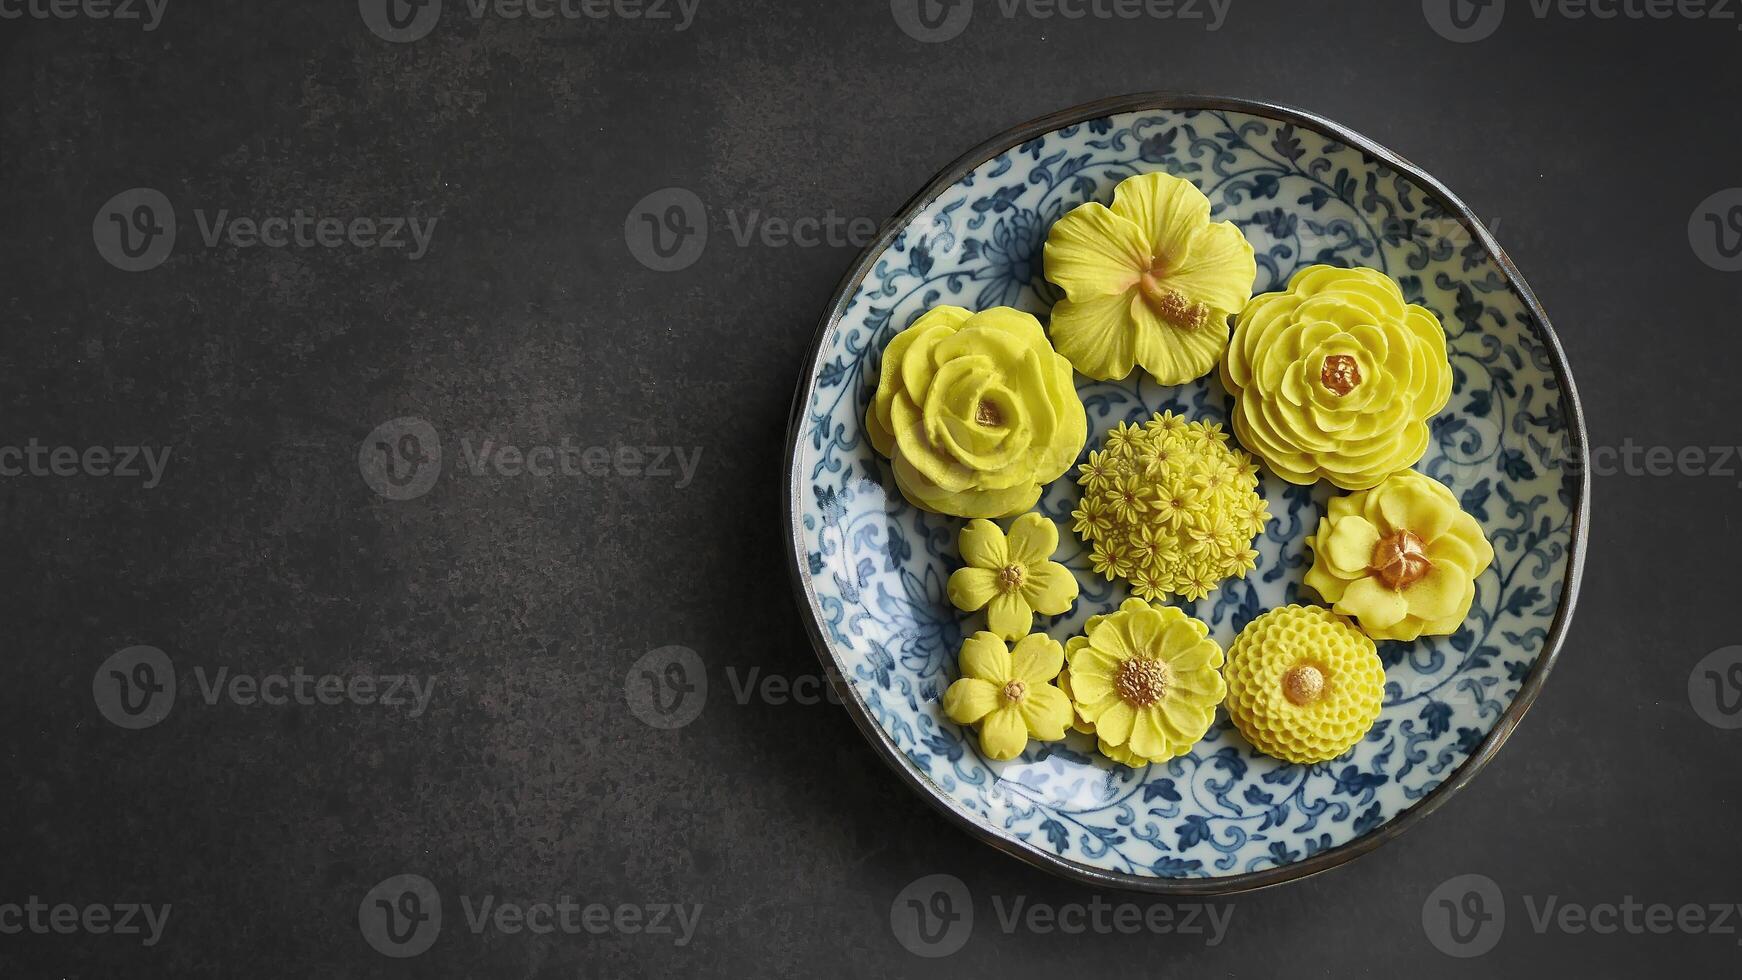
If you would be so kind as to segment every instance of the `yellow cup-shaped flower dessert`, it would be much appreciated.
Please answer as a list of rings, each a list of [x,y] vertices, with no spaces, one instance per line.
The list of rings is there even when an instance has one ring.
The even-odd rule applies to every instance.
[[[1159,172],[1130,177],[1116,188],[1111,209],[1095,201],[1072,210],[1052,226],[1044,251],[1046,277],[1064,291],[1066,297],[1052,309],[1050,331],[1055,345],[1083,375],[1099,380],[1124,379],[1138,364],[1163,385],[1182,384],[1211,372],[1228,342],[1228,320],[1248,302],[1257,274],[1254,249],[1232,222],[1211,223],[1209,199],[1188,180]]]
[[[1078,471],[1083,498],[1073,514],[1075,530],[1093,546],[1092,564],[1105,578],[1125,577],[1139,597],[1154,601],[1172,593],[1199,599],[1228,576],[1243,576],[1254,567],[1258,552],[1250,546],[1270,516],[1256,491],[1259,470],[1247,454],[1228,447],[1219,425],[1187,421],[1171,413],[1159,414],[1143,426],[1118,425]]]
[[[1103,753],[1123,764],[1135,767],[1167,760],[1188,753],[1207,732],[1228,689],[1218,671],[1224,661],[1222,649],[1208,637],[1208,626],[1176,608],[1153,605],[1136,598],[1125,601],[1117,612],[1091,618],[1084,634],[1067,642],[1069,697],[1081,726],[1093,728]]]
[[[1070,363],[1053,350],[1034,316],[1004,307],[975,314],[959,307],[934,308],[892,339],[883,356],[880,380],[864,424],[874,449],[891,460],[897,486],[908,500],[921,509],[965,518],[1011,517],[1033,508],[1044,486],[1068,471],[1087,439],[1086,415],[1075,390]]]
[[[1056,524],[1039,514],[1029,513],[1015,519],[1007,536],[991,520],[972,520],[959,535],[959,547],[966,566],[950,575],[947,590],[951,603],[966,612],[987,609],[989,630],[1012,642],[1030,634],[1035,612],[1051,616],[1068,612],[1079,593],[1077,582],[1066,566],[1049,560],[1058,547],[1059,533]]]
[[[1060,644],[1041,633],[1022,638],[1012,650],[994,633],[978,632],[964,642],[959,657],[962,676],[947,689],[942,702],[946,715],[960,725],[979,725],[981,750],[991,760],[1010,760],[1020,755],[1031,738],[1040,741],[1059,741],[1073,718],[1070,701],[1052,682],[1060,674],[1064,661]]]
[[[1308,764],[1333,760],[1358,743],[1378,719],[1384,696],[1385,673],[1372,640],[1327,609],[1292,604],[1263,614],[1249,624],[1229,647],[1225,675],[1228,691],[1226,708],[1233,724],[1254,747],[1265,754],[1294,763]]]
[[[1374,489],[1331,499],[1316,534],[1306,540],[1315,558],[1304,580],[1341,614],[1357,619],[1363,630],[1376,639],[1415,640],[1421,636],[1450,635],[1462,626],[1475,599],[1475,580],[1489,567],[1495,554],[1479,523],[1463,510],[1449,489],[1430,477],[1408,469],[1390,477]]]
[[[1220,374],[1236,401],[1232,419],[1236,437],[1283,479],[1305,486],[1323,478],[1346,490],[1370,489],[1392,473],[1409,468],[1421,458],[1429,442],[1429,422],[1449,401],[1452,379],[1443,326],[1427,308],[1406,303],[1396,282],[1372,269],[1342,269],[1319,264],[1297,272],[1285,291],[1255,297],[1240,315]]]

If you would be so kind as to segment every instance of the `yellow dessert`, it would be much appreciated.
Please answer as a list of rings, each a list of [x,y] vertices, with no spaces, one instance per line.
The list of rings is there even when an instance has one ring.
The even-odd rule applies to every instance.
[[[1257,491],[1258,467],[1246,453],[1228,447],[1220,425],[1192,422],[1165,412],[1142,426],[1118,425],[1078,471],[1084,496],[1073,514],[1075,531],[1093,546],[1093,568],[1107,578],[1125,577],[1139,597],[1154,600],[1173,593],[1199,599],[1228,576],[1243,576],[1253,567],[1258,553],[1250,545],[1270,517]]]
[[[950,575],[947,591],[951,602],[965,612],[987,609],[989,630],[1012,642],[1028,635],[1036,612],[1050,616],[1068,612],[1080,592],[1073,575],[1064,565],[1050,560],[1059,543],[1058,526],[1040,514],[1029,513],[1015,519],[1007,536],[990,520],[976,519],[963,528],[957,541],[966,566]]]
[[[1232,418],[1235,436],[1283,479],[1302,486],[1324,479],[1346,490],[1370,489],[1392,473],[1409,468],[1423,456],[1429,440],[1429,422],[1448,402],[1453,382],[1443,326],[1427,308],[1406,303],[1397,284],[1379,271],[1317,265],[1295,273],[1285,291],[1257,296],[1241,312],[1220,371],[1224,385],[1236,400]]]
[[[1085,412],[1074,387],[1070,364],[1052,349],[1038,321],[1031,315],[1003,307],[976,314],[958,307],[942,306],[928,312],[892,339],[883,355],[880,379],[864,424],[874,449],[891,460],[897,485],[908,501],[925,510],[967,518],[1009,517],[1028,511],[1038,500],[1042,487],[1066,473],[1088,438]]]
[[[1209,199],[1188,180],[1161,172],[1130,177],[1116,188],[1111,209],[1097,202],[1086,203],[1060,218],[1051,229],[1044,249],[1045,275],[1066,294],[1051,312],[1050,332],[1057,349],[1084,375],[1099,380],[1124,379],[1139,364],[1162,385],[1182,384],[1211,372],[1228,344],[1229,318],[1245,307],[1258,273],[1253,248],[1232,222],[1211,223]]]
[[[1378,719],[1384,696],[1385,673],[1372,639],[1327,609],[1292,604],[1266,613],[1249,623],[1229,648],[1225,676],[1228,690],[1226,708],[1232,723],[1253,746],[1265,754],[1294,763],[1308,764],[1333,760],[1358,743]]]
[[[1091,618],[1084,634],[1067,642],[1069,699],[1081,727],[1094,729],[1102,752],[1119,763],[1134,767],[1165,761],[1187,753],[1205,736],[1228,689],[1218,671],[1224,661],[1222,649],[1208,637],[1208,627],[1177,609],[1128,598],[1117,612]]]
[[[1332,499],[1315,535],[1306,539],[1315,559],[1304,580],[1341,614],[1357,619],[1363,630],[1376,639],[1406,640],[1456,633],[1467,617],[1475,596],[1475,580],[1491,565],[1495,553],[1478,522],[1463,510],[1449,489],[1430,477],[1408,470],[1392,475],[1374,489]]]
[[[1059,741],[1071,719],[1071,702],[1052,682],[1063,668],[1063,651],[1058,643],[1041,633],[1025,637],[1011,649],[995,634],[982,631],[965,640],[959,658],[962,677],[950,685],[943,697],[943,710],[951,720],[963,725],[978,724],[981,749],[986,758],[1008,761],[1020,755],[1031,738],[1040,741]]]

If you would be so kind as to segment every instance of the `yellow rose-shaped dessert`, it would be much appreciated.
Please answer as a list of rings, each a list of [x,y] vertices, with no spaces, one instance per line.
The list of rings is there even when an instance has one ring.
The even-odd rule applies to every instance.
[[[1383,702],[1385,675],[1373,641],[1330,611],[1319,607],[1291,605],[1267,612],[1248,624],[1228,650],[1225,674],[1228,691],[1226,706],[1231,722],[1256,749],[1271,756],[1301,765],[1334,760],[1360,741],[1377,720]]]
[[[1222,649],[1207,637],[1208,626],[1177,609],[1151,604],[1136,598],[1126,600],[1117,612],[1090,619],[1084,635],[1070,640],[1065,651],[1069,666],[1069,696],[1081,723],[1094,728],[1103,754],[1132,767],[1167,760],[1187,753],[1206,734],[1227,690],[1219,671],[1224,659]]]
[[[1218,424],[1192,422],[1166,412],[1140,427],[1120,424],[1106,436],[1103,450],[1092,452],[1078,473],[1084,496],[1073,514],[1075,531],[1093,546],[1092,566],[1107,578],[1125,577],[1140,598],[1155,600],[1174,593],[1192,600],[1204,596],[1228,575],[1244,576],[1254,565],[1258,553],[1250,544],[1270,517],[1257,490],[1258,470],[1248,454],[1229,448]]]
[[[1477,521],[1463,510],[1449,489],[1430,477],[1408,469],[1390,477],[1373,489],[1332,499],[1315,535],[1306,539],[1315,559],[1304,580],[1341,614],[1355,618],[1369,635],[1377,639],[1407,640],[1455,633],[1466,619],[1475,597],[1475,580],[1490,566],[1495,553]]]
[[[865,421],[872,447],[891,460],[897,485],[908,501],[925,510],[967,518],[1009,517],[1027,511],[1037,502],[1043,486],[1067,472],[1087,440],[1086,416],[1075,390],[1070,364],[1052,349],[1038,321],[1029,314],[1004,307],[974,314],[960,307],[935,307],[893,338],[884,353],[879,383]]]
[[[1031,512],[1015,519],[1007,537],[991,520],[974,519],[960,533],[958,543],[966,567],[953,572],[948,582],[948,596],[953,604],[967,613],[986,607],[990,631],[1015,642],[1030,633],[1035,612],[1050,616],[1068,612],[1079,593],[1075,578],[1064,565],[1049,560],[1059,543],[1058,528],[1051,520]]]
[[[962,676],[946,690],[943,700],[944,713],[959,725],[979,724],[981,751],[992,760],[1010,760],[1020,755],[1030,738],[1042,741],[1061,740],[1072,715],[1070,700],[1052,683],[1063,667],[1063,651],[1058,643],[1041,633],[1025,637],[1011,649],[995,634],[981,631],[964,641],[959,658]]]
[[[1446,405],[1453,387],[1444,330],[1430,310],[1406,303],[1398,285],[1379,271],[1318,265],[1296,272],[1285,291],[1256,296],[1239,316],[1220,376],[1235,400],[1233,424],[1236,437],[1284,480],[1305,486],[1322,478],[1345,490],[1370,489],[1393,472],[1409,468],[1422,457],[1429,440],[1428,421]]]
[[[1227,346],[1230,317],[1241,310],[1250,297],[1257,271],[1253,248],[1233,222],[1211,223],[1209,199],[1188,180],[1159,172],[1130,177],[1116,188],[1111,209],[1095,201],[1074,209],[1054,224],[1044,249],[1045,275],[1066,294],[1052,310],[1050,330],[1055,345],[1083,375],[1100,380],[1124,379],[1139,364],[1162,385],[1182,384],[1211,372]]]

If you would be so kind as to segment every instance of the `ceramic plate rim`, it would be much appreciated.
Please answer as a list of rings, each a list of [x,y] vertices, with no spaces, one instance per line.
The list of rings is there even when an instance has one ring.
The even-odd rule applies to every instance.
[[[1577,601],[1585,554],[1590,495],[1587,435],[1582,407],[1564,352],[1545,311],[1513,262],[1471,210],[1436,179],[1388,148],[1320,115],[1286,105],[1232,97],[1150,92],[1089,102],[1035,119],[988,139],[945,167],[889,221],[837,286],[807,356],[790,415],[785,456],[784,510],[789,533],[787,560],[793,587],[812,645],[841,702],[881,759],[910,787],[976,839],[1036,867],[1085,884],[1168,895],[1195,896],[1237,893],[1294,881],[1334,868],[1373,850],[1416,825],[1467,784],[1494,757],[1536,699],[1561,650]],[[1539,326],[1567,407],[1571,460],[1578,473],[1578,493],[1572,515],[1567,572],[1556,613],[1541,653],[1515,698],[1479,746],[1442,784],[1380,827],[1349,842],[1288,865],[1223,877],[1174,879],[1130,874],[1091,867],[999,834],[982,824],[911,766],[873,717],[843,673],[818,619],[815,596],[803,572],[802,483],[797,465],[806,409],[815,390],[818,358],[876,260],[925,207],[984,163],[1037,137],[1074,124],[1131,112],[1192,109],[1234,111],[1302,126],[1360,151],[1409,178],[1466,226],[1492,257]]]

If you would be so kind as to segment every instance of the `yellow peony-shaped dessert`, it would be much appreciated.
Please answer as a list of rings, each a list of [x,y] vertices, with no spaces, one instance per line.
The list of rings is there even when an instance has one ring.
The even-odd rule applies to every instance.
[[[1233,222],[1210,222],[1210,200],[1188,180],[1159,172],[1130,177],[1117,186],[1111,209],[1095,201],[1072,210],[1053,225],[1044,249],[1045,275],[1066,294],[1051,312],[1050,332],[1057,349],[1084,375],[1099,380],[1122,380],[1139,364],[1162,385],[1182,384],[1211,372],[1228,344],[1229,318],[1248,303],[1257,273],[1253,248]]]
[[[896,483],[907,500],[924,510],[968,518],[1009,517],[1032,509],[1044,486],[1067,472],[1087,439],[1086,415],[1075,390],[1070,364],[1052,349],[1038,321],[1029,314],[1003,307],[976,314],[956,306],[933,308],[893,338],[884,352],[879,383],[864,423],[873,448],[891,460]]]
[[[1269,518],[1263,499],[1256,492],[1259,470],[1247,453],[1228,448],[1221,426],[1163,413],[1142,426],[1118,425],[1078,471],[1083,494],[1078,510],[1073,511],[1074,530],[1093,546],[1092,565],[1108,579],[1125,577],[1140,598],[1156,600],[1173,593],[1197,600],[1230,575],[1243,577],[1254,566],[1258,552],[1250,546]]]
[[[987,608],[989,629],[1007,640],[1017,640],[1029,635],[1035,612],[1051,616],[1068,612],[1080,592],[1076,580],[1064,565],[1050,560],[1060,541],[1056,524],[1038,513],[1029,513],[1015,519],[1007,536],[990,520],[973,520],[961,532],[957,541],[966,566],[950,575],[947,590],[951,603],[966,612]]]
[[[1156,605],[1135,598],[1126,600],[1116,612],[1090,619],[1084,635],[1069,640],[1065,649],[1069,672],[1069,696],[1081,725],[1092,726],[1104,755],[1132,767],[1167,760],[1187,753],[1205,736],[1228,689],[1218,671],[1224,661],[1222,649],[1208,637],[1208,626],[1176,608]]]
[[[979,724],[981,751],[993,760],[1010,760],[1020,755],[1031,738],[1042,741],[1059,741],[1073,718],[1070,700],[1052,683],[1063,667],[1063,651],[1058,643],[1042,633],[1023,637],[1012,650],[994,634],[982,631],[964,641],[959,658],[962,676],[947,689],[943,698],[944,713],[959,725]]]
[[[1225,673],[1228,690],[1226,706],[1231,722],[1254,747],[1266,754],[1298,765],[1334,760],[1359,742],[1378,718],[1384,698],[1385,673],[1372,640],[1330,611],[1319,607],[1292,605],[1269,611],[1248,624],[1229,648]]]
[[[1467,617],[1475,596],[1475,580],[1491,565],[1495,553],[1478,522],[1463,510],[1449,489],[1430,477],[1408,470],[1392,475],[1374,489],[1332,499],[1315,535],[1306,539],[1315,559],[1304,580],[1341,614],[1357,619],[1364,630],[1375,639],[1407,640],[1456,633]]]
[[[1322,478],[1346,490],[1370,489],[1393,472],[1409,468],[1422,457],[1429,440],[1428,421],[1446,405],[1453,385],[1443,326],[1428,309],[1406,303],[1398,285],[1379,271],[1317,265],[1296,272],[1285,291],[1257,296],[1242,311],[1221,369],[1222,382],[1236,400],[1232,418],[1235,436],[1283,479],[1304,486]]]

